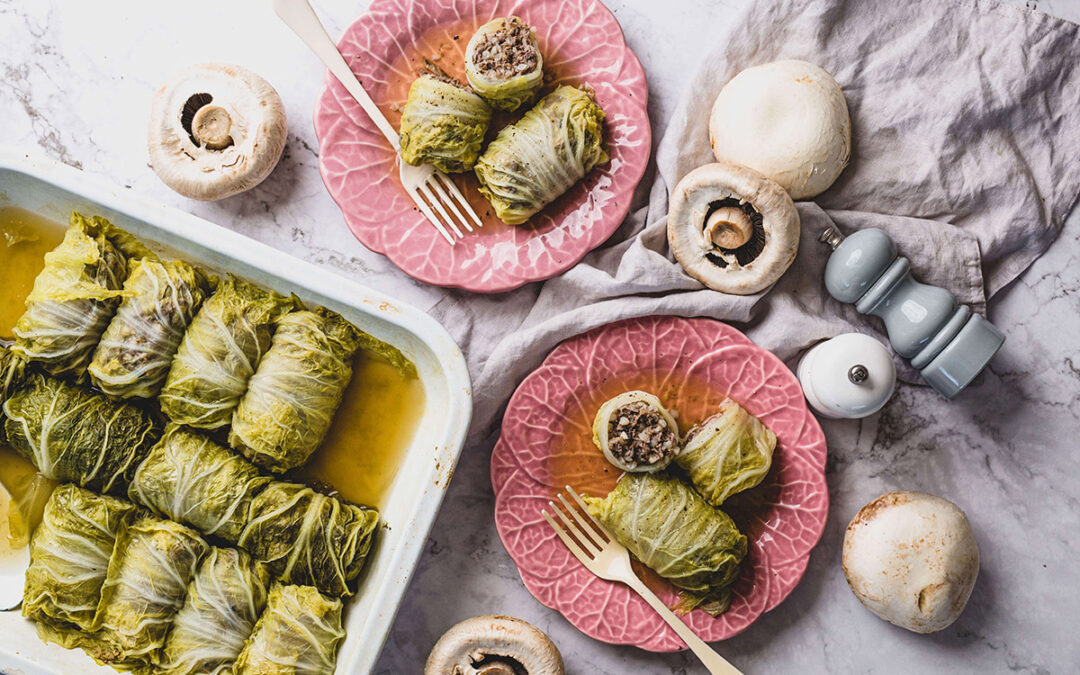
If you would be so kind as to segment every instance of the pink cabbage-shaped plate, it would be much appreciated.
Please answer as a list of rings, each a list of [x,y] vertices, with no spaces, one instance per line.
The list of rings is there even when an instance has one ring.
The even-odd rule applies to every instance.
[[[642,65],[626,45],[620,26],[612,13],[597,0],[373,0],[367,13],[348,28],[337,46],[361,82],[396,129],[417,67],[427,58],[436,57],[439,66],[464,82],[464,48],[477,27],[498,16],[518,15],[535,28],[547,75],[553,78],[544,91],[562,83],[589,86],[605,113],[605,146],[612,158],[522,226],[508,226],[499,221],[476,188],[476,178],[471,172],[454,177],[485,225],[451,247],[422,216],[400,184],[397,155],[341,84],[328,73],[327,86],[316,105],[314,124],[320,147],[320,167],[325,186],[342,211],[349,228],[367,248],[385,255],[407,274],[426,283],[483,292],[501,292],[562,273],[613,234],[628,212],[632,194],[645,169],[650,152],[651,133],[646,109],[647,85]],[[499,114],[492,130],[517,118]]]
[[[683,431],[714,413],[720,401],[729,395],[773,431],[778,440],[771,469],[762,485],[731,498],[723,505],[749,539],[748,557],[734,586],[731,608],[716,618],[698,609],[682,618],[707,642],[734,636],[781,602],[800,581],[827,519],[828,494],[825,476],[826,448],[824,433],[806,405],[798,380],[776,356],[752,343],[736,329],[713,319],[655,316],[612,323],[563,342],[520,385],[509,402],[491,462],[497,531],[529,591],[544,605],[556,609],[587,635],[604,642],[635,645],[649,651],[678,651],[686,645],[640,597],[624,585],[598,579],[571,555],[541,516],[541,509],[567,483],[582,493],[603,497],[621,475],[592,443],[591,423],[600,403],[624,391],[638,388],[656,394],[678,417]],[[634,561],[639,575],[670,607],[678,600],[673,586]]]

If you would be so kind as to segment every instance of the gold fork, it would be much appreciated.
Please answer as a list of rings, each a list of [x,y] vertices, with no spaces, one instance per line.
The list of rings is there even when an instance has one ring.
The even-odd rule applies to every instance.
[[[608,530],[592,517],[579,495],[568,484],[565,488],[580,509],[575,508],[559,492],[557,497],[572,518],[568,517],[554,502],[549,501],[548,506],[558,516],[561,526],[545,509],[541,513],[558,536],[574,555],[590,572],[605,580],[622,582],[639,594],[675,631],[713,675],[741,675],[741,672],[706,644],[661,601],[637,576],[632,570],[627,549],[617,542]]]

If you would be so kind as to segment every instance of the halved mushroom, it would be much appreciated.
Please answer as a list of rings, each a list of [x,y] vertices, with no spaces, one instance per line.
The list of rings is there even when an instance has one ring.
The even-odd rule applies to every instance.
[[[261,77],[242,67],[217,64],[200,64],[183,70],[157,92],[154,99],[148,138],[148,148],[153,169],[168,186],[186,197],[202,200],[218,200],[252,188],[267,177],[279,161],[285,145],[287,133],[284,105],[274,88]]]
[[[712,289],[732,294],[747,295],[762,291],[775,282],[793,262],[798,249],[800,231],[798,214],[790,196],[781,186],[754,170],[730,163],[714,163],[697,168],[683,178],[672,193],[668,219],[668,239],[675,258],[690,275]]]
[[[709,125],[712,148],[718,161],[736,163],[756,170],[778,183],[796,200],[811,198],[825,191],[838,177],[848,162],[851,142],[849,113],[841,87],[831,75],[820,67],[804,61],[786,60],[756,66],[742,71],[723,87],[713,106]]]
[[[434,646],[427,660],[423,675],[564,675],[563,661],[557,648],[545,634],[527,622],[507,616],[483,615],[462,621],[447,631]]]

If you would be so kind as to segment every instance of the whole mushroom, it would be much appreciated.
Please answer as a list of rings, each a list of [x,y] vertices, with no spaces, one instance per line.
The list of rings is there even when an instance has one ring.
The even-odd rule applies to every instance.
[[[668,239],[675,258],[690,275],[712,289],[733,294],[748,295],[764,290],[776,281],[790,266],[797,254],[800,235],[800,221],[792,199],[782,187],[753,169],[730,163],[713,163],[694,169],[679,182],[672,194],[668,218]]]
[[[152,167],[162,181],[181,195],[198,200],[218,200],[252,188],[267,177],[279,161],[286,142],[287,130],[284,106],[278,94],[267,81],[243,67],[218,64],[203,64],[190,67],[178,73],[155,94],[148,137],[148,146]]]
[[[811,198],[825,191],[837,179],[849,160],[851,141],[850,119],[842,88],[830,74],[816,65],[804,61],[784,60],[751,67],[741,72],[724,86],[713,105],[709,126],[712,149],[719,162],[731,162],[752,168],[780,184],[795,200]]]
[[[565,675],[561,655],[552,641],[541,631],[525,621],[507,616],[485,615],[471,618],[456,624],[439,639],[427,659],[423,675]]]
[[[882,619],[913,632],[930,633],[944,629],[958,618],[970,597],[979,569],[979,550],[966,515],[958,506],[948,500],[921,492],[897,491],[880,496],[862,508],[847,527],[843,544],[842,563],[845,576],[852,590],[861,603]]]

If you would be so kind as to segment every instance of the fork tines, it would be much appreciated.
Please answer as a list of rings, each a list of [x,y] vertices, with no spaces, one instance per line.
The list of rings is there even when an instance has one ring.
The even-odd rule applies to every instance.
[[[610,533],[589,514],[586,506],[578,494],[568,484],[565,488],[580,509],[574,507],[558,492],[557,497],[565,509],[574,518],[571,520],[554,502],[549,501],[548,506],[556,514],[563,525],[558,524],[547,510],[542,510],[542,515],[573,554],[579,558],[594,559],[612,539]]]
[[[451,245],[457,244],[452,233],[459,239],[464,237],[459,223],[468,232],[474,232],[473,223],[478,228],[482,227],[482,223],[469,203],[451,178],[439,171],[435,171],[422,183],[417,188],[416,192],[411,193],[414,201],[422,213]],[[456,220],[449,215],[446,206],[456,215]],[[459,203],[468,217],[468,219],[459,208]]]

